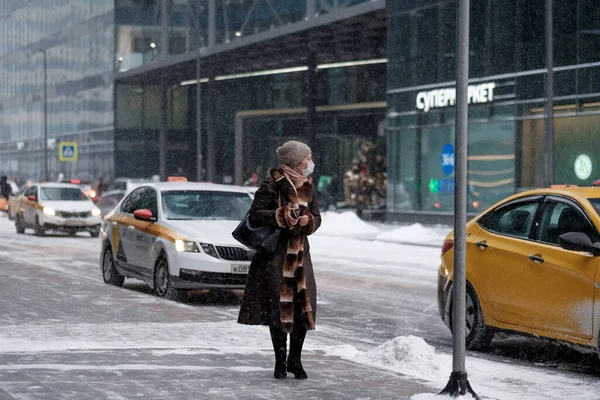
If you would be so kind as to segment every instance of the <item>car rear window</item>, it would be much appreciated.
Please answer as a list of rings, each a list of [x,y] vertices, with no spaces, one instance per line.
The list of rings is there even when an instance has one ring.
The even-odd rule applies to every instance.
[[[250,207],[252,202],[251,197],[246,193],[209,191],[165,191],[161,192],[162,200],[163,214],[166,219],[173,220],[241,220]]]
[[[87,199],[87,196],[78,188],[41,188],[41,199],[49,201],[82,201]]]

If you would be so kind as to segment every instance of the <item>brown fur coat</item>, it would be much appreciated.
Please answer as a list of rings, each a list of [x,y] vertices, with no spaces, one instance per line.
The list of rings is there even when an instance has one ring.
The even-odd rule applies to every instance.
[[[316,287],[307,237],[318,229],[321,222],[316,189],[310,181],[297,190],[297,195],[290,184],[279,170],[270,170],[271,176],[265,180],[256,193],[250,212],[250,221],[254,226],[265,225],[279,226],[283,228],[281,239],[274,254],[257,254],[251,264],[238,320],[239,323],[253,325],[267,325],[280,328],[288,333],[292,330],[294,321],[294,302],[296,302],[296,310],[300,310],[302,316],[296,316],[296,320],[301,320],[308,329],[314,329],[316,313]],[[284,214],[290,209],[297,209],[300,215],[308,215],[309,222],[304,228],[297,225],[290,228]]]

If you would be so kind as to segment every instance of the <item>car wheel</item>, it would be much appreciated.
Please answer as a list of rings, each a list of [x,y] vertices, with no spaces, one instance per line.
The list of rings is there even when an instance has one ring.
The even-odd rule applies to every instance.
[[[172,282],[172,278],[169,273],[168,264],[166,257],[163,253],[159,257],[156,263],[154,278],[154,291],[157,296],[176,301],[181,300],[181,293],[179,289],[174,288]]]
[[[102,259],[102,273],[104,282],[118,287],[122,286],[125,278],[116,270],[115,264],[112,252],[110,248],[111,247],[107,247],[104,252]]]
[[[39,237],[45,236],[45,230],[44,226],[40,225],[39,221],[39,217],[36,216],[34,228],[35,234],[37,236],[41,236]]]
[[[25,226],[22,220],[22,216],[18,214],[17,213],[15,220],[15,226],[17,234],[21,234],[25,233]]]
[[[480,302],[474,289],[467,281],[466,296],[466,316],[465,320],[466,336],[466,349],[471,350],[483,350],[489,348],[494,336],[494,331],[484,324],[483,314]],[[452,313],[450,313],[450,323],[451,331],[453,326]]]

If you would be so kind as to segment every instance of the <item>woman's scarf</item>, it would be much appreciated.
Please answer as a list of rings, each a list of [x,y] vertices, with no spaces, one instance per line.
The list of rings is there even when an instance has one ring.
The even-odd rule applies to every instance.
[[[299,189],[306,182],[308,182],[308,177],[307,177],[285,164],[280,167],[285,177],[290,183],[295,190]]]

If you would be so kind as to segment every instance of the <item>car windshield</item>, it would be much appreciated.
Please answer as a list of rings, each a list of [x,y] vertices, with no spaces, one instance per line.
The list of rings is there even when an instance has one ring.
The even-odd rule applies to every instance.
[[[252,202],[250,196],[246,193],[211,191],[165,191],[161,192],[162,198],[163,213],[166,219],[173,220],[241,220],[250,207]]]
[[[593,206],[597,213],[600,214],[600,198],[595,198],[597,199],[588,199]]]
[[[82,201],[87,199],[87,196],[78,188],[72,188],[48,187],[46,188],[41,188],[41,200],[54,201]]]

